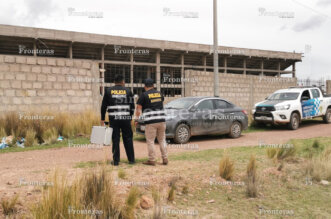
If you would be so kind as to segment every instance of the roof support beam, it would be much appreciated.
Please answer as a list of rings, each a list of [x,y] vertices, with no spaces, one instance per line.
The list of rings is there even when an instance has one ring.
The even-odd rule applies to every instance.
[[[184,67],[185,68],[189,68],[204,69],[205,66],[195,65],[183,65],[183,66],[180,64],[159,64],[160,67],[175,67],[180,68]],[[104,63],[122,65],[129,65],[132,63],[125,61],[117,61],[105,60]],[[134,65],[137,66],[153,66],[157,67],[157,63],[152,63],[138,62],[134,62]],[[246,68],[246,72],[252,72],[252,71],[256,72],[260,72],[262,70],[260,67],[259,69],[255,68]],[[244,70],[243,68],[227,67],[227,70],[243,71]],[[278,70],[264,69],[263,70],[263,72],[266,73],[270,72],[271,73],[278,73]],[[280,71],[281,74],[292,74],[293,71]],[[211,69],[212,71],[213,67],[211,66],[206,66],[206,69]],[[219,69],[224,70],[225,70],[225,67],[219,67]]]

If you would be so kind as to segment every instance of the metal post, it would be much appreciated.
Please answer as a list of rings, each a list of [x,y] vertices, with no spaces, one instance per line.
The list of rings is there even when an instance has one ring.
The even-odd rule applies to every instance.
[[[161,75],[160,60],[160,51],[157,51],[156,54],[156,65],[157,63],[156,70],[156,82],[157,90],[160,91],[161,91]]]
[[[218,56],[218,41],[217,22],[217,0],[214,0],[213,3],[213,20],[214,44],[214,96],[219,96],[219,75]]]
[[[184,97],[185,93],[185,84],[188,84],[184,81],[186,77],[185,74],[184,63],[185,65],[184,60],[184,54],[181,54],[181,85],[182,87],[181,92],[181,96]]]
[[[103,83],[105,83],[105,72],[104,55],[105,46],[104,44],[101,48],[101,68],[102,70],[100,72],[100,76],[102,83],[101,81],[100,88],[100,93],[102,96],[104,91],[103,87]],[[72,42],[70,43],[69,52],[69,56],[71,60],[73,57]]]
[[[132,53],[130,55],[130,86],[132,93],[133,91],[134,75],[134,57]]]

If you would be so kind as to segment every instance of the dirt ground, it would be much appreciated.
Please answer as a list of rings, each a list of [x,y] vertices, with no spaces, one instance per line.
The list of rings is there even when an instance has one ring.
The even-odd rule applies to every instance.
[[[0,200],[5,197],[10,197],[16,194],[20,194],[20,199],[28,202],[40,194],[40,190],[36,189],[36,187],[31,185],[23,185],[22,182],[47,182],[47,178],[52,171],[57,168],[62,169],[68,172],[68,177],[75,175],[84,170],[74,167],[78,162],[99,161],[111,158],[111,147],[104,147],[101,149],[74,148],[65,148],[41,150],[0,154]],[[257,146],[261,141],[266,144],[282,144],[292,139],[302,139],[318,137],[331,137],[331,129],[330,125],[317,123],[304,125],[299,130],[291,131],[285,128],[272,131],[259,132],[243,134],[239,139],[231,139],[226,137],[216,136],[212,136],[194,137],[186,146],[200,150],[241,146]],[[135,141],[134,144],[136,158],[147,158],[147,149],[145,141]],[[188,150],[175,148],[179,145],[170,145],[168,149],[169,153],[174,153]],[[123,145],[121,145],[121,157],[124,158],[126,157]]]

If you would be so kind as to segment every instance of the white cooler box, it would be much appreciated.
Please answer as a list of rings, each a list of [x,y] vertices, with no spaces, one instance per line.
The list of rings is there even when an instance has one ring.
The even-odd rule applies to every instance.
[[[93,126],[92,129],[91,138],[90,136],[90,141],[92,144],[107,145],[111,145],[111,142],[113,129],[109,127],[103,126]]]

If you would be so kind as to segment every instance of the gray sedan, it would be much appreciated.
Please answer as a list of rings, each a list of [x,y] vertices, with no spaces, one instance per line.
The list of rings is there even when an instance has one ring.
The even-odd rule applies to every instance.
[[[188,142],[191,136],[214,134],[229,134],[230,137],[235,138],[240,137],[242,130],[247,129],[248,125],[248,119],[246,111],[223,99],[216,97],[185,97],[183,98],[179,98],[172,101],[165,105],[166,119],[166,137],[173,139],[175,143],[182,144]],[[139,134],[144,134],[145,126],[143,120],[139,120],[135,131]]]

